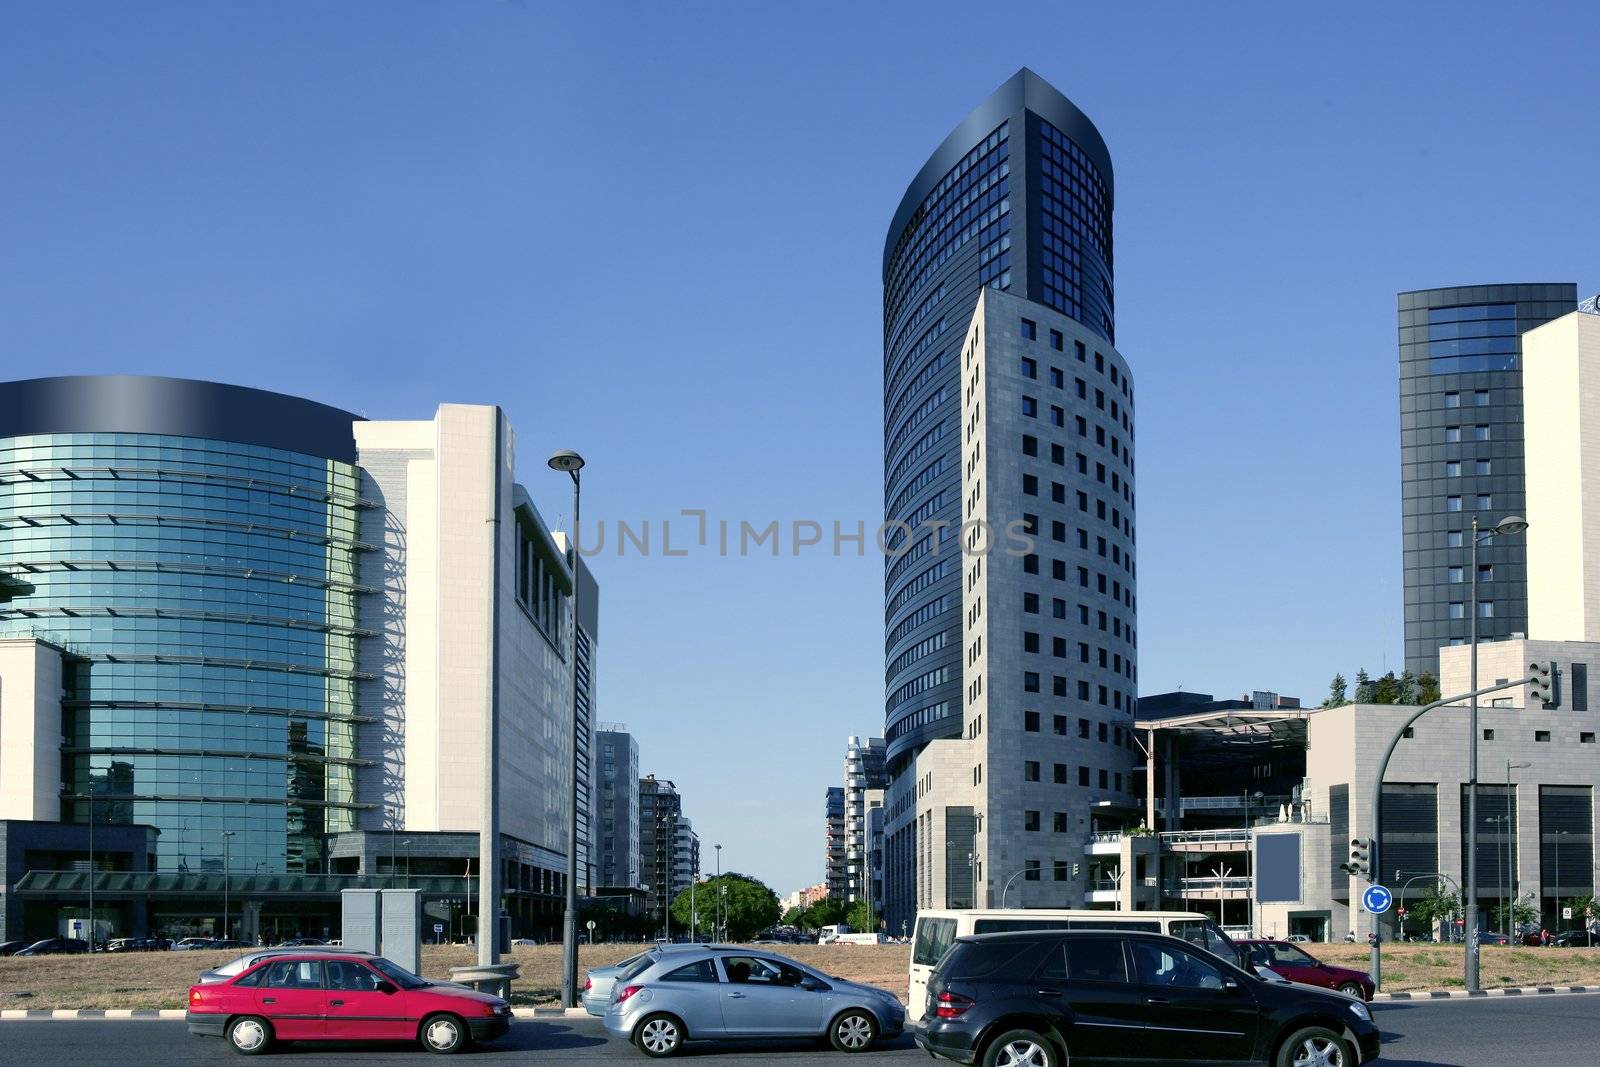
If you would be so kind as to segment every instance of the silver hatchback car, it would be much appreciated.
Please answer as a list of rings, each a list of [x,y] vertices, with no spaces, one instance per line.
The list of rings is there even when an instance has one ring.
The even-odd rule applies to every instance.
[[[604,1017],[606,1031],[630,1040],[649,1057],[664,1057],[678,1053],[685,1041],[825,1037],[840,1052],[864,1052],[881,1038],[897,1036],[904,1028],[905,1012],[898,999],[884,990],[827,976],[779,954],[731,948],[643,956],[617,975],[613,997]]]

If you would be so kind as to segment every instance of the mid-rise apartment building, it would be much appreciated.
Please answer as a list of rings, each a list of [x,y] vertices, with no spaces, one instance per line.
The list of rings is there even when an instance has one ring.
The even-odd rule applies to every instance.
[[[591,802],[595,827],[595,885],[598,890],[636,889],[642,884],[640,877],[639,804],[639,745],[624,724],[600,722],[596,731],[594,744],[598,759]]]
[[[842,899],[847,903],[876,899],[871,896],[867,862],[869,846],[867,820],[868,807],[882,807],[882,791],[888,783],[884,763],[885,746],[882,739],[852,736],[848,738],[844,767],[845,813],[845,885]]]
[[[646,912],[664,923],[674,892],[677,864],[678,827],[682,813],[682,801],[675,784],[651,774],[639,781],[639,813],[640,875],[647,889]]]
[[[847,885],[846,862],[846,840],[845,791],[843,787],[834,786],[827,789],[825,796],[825,879],[828,897],[841,901],[845,899]]]

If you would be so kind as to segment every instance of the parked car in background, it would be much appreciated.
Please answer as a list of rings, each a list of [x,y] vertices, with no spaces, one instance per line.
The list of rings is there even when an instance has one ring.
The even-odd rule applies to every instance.
[[[263,1053],[280,1041],[319,1040],[380,1040],[417,1041],[428,1052],[457,1053],[474,1041],[495,1039],[508,1031],[512,1018],[508,1001],[458,985],[431,983],[380,957],[364,954],[334,954],[303,950],[266,959],[221,983],[191,985],[186,1019],[191,1036],[222,1036],[236,1052],[247,1055]]]
[[[62,937],[54,937],[35,942],[11,954],[15,956],[28,957],[47,955],[88,953],[89,949],[88,942],[78,939]]]
[[[216,968],[203,971],[198,975],[198,984],[211,984],[226,981],[261,962],[268,959],[283,956],[300,954],[302,950],[294,948],[275,947],[254,950]],[[345,950],[337,948],[327,948],[328,953],[344,954]],[[362,955],[353,951],[352,955]]]
[[[1282,941],[1262,939],[1236,941],[1252,965],[1269,969],[1295,983],[1322,987],[1370,1001],[1376,992],[1375,985],[1367,972],[1322,963],[1298,946]]]
[[[1479,935],[1479,943],[1482,944],[1502,946],[1511,945],[1511,940],[1507,935],[1499,933],[1487,932]]]
[[[992,934],[958,938],[930,977],[922,1023],[915,1033],[916,1043],[931,1054],[965,1064],[1046,1067],[1105,1061],[1194,1065],[1211,1062],[1349,1067],[1378,1057],[1381,1040],[1366,1004],[1340,994],[1296,984],[1268,983],[1190,942],[1160,934],[1106,929]]]
[[[21,949],[28,947],[32,943],[24,940],[16,940],[0,943],[0,957],[11,956]]]
[[[208,937],[186,937],[175,942],[172,946],[173,951],[201,950],[211,948],[215,939]]]
[[[129,952],[165,951],[170,949],[172,944],[168,939],[156,937],[141,937],[137,938],[124,938],[112,939],[106,944],[105,951],[113,953]]]
[[[904,1028],[905,1012],[897,997],[883,990],[824,975],[798,962],[775,953],[732,947],[720,947],[686,952],[646,953],[616,976],[614,997],[603,1019],[607,1032],[631,1040],[647,1056],[659,1058],[678,1053],[686,1041],[782,1038],[826,1038],[840,1052],[862,1052],[872,1047],[880,1038],[897,1036]]]
[[[1287,939],[1290,943],[1299,944],[1308,944],[1313,943],[1313,939],[1307,935],[1301,934],[1292,934]]]
[[[325,945],[326,943],[323,939],[310,937],[288,939],[281,942],[275,947],[320,947]]]
[[[1578,929],[1565,931],[1551,936],[1550,946],[1565,947],[1588,947],[1591,942],[1591,937],[1587,930]]]

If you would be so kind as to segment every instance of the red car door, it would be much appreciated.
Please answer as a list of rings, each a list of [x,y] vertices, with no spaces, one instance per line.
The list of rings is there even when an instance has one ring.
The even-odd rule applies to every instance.
[[[415,1021],[407,1017],[407,994],[391,987],[389,993],[377,989],[383,977],[362,962],[353,960],[326,960],[324,965],[327,976],[326,1036],[331,1039],[359,1040],[410,1039],[415,1036]]]
[[[260,1014],[271,1022],[276,1036],[283,1040],[319,1039],[325,1036],[326,991],[324,987],[323,966],[320,960],[289,959],[273,961],[267,965],[261,982],[255,989],[255,1000]]]

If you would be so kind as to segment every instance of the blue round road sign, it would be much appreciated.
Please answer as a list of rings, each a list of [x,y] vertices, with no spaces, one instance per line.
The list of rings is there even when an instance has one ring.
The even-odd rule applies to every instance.
[[[1393,900],[1392,894],[1386,887],[1379,885],[1371,885],[1363,892],[1362,901],[1366,911],[1372,914],[1381,914],[1387,912],[1390,908]]]

